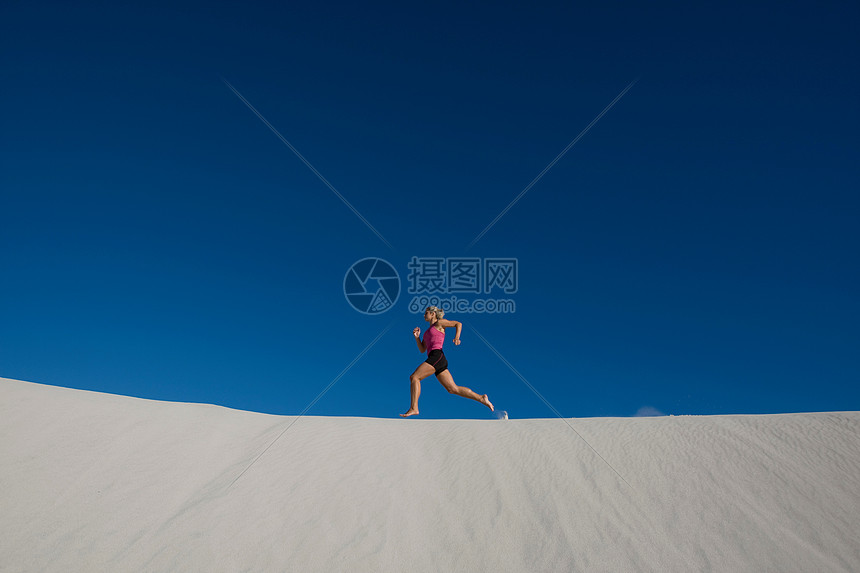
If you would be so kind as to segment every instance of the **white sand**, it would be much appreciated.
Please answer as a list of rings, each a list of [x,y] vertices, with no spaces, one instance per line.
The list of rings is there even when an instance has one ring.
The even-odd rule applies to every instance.
[[[651,571],[792,572],[860,571],[860,412],[792,415],[488,421],[303,417],[242,473],[295,418],[248,413],[207,405],[156,402],[0,379],[0,571],[135,571],[429,571]],[[568,423],[614,467],[601,460]]]

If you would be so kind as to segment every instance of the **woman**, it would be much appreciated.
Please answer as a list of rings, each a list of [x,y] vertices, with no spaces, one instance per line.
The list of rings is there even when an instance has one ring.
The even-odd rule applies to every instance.
[[[424,334],[423,339],[419,338],[420,328],[416,327],[413,332],[420,353],[427,352],[427,360],[418,366],[410,377],[411,389],[411,408],[401,417],[407,417],[419,414],[418,404],[421,388],[420,384],[423,379],[435,373],[438,380],[449,393],[472,399],[485,405],[493,412],[494,408],[487,395],[479,395],[470,389],[462,386],[457,386],[454,382],[442,349],[446,327],[456,327],[456,333],[453,341],[455,345],[460,345],[461,322],[443,320],[444,310],[431,306],[425,310],[424,320],[431,324]]]

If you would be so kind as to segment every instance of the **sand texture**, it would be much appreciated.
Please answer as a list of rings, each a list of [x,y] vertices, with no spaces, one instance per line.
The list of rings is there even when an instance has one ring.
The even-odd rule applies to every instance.
[[[207,405],[159,402],[0,379],[0,568],[1,572],[346,571],[354,572],[529,571],[638,571],[803,572],[860,571],[860,412],[738,416],[591,419],[431,420],[270,416]]]

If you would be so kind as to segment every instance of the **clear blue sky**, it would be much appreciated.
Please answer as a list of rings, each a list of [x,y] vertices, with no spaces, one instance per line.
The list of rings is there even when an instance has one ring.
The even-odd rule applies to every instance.
[[[369,317],[352,310],[343,294],[344,273],[359,258],[383,257],[405,278],[411,256],[518,258],[517,313],[449,315],[465,323],[462,346],[445,345],[455,381],[487,394],[514,418],[555,415],[471,330],[476,329],[564,416],[629,416],[646,406],[671,415],[860,410],[860,201],[857,4],[848,2],[798,3],[492,3],[478,4],[234,3],[47,3],[14,1],[0,8],[0,377],[150,398],[207,403],[280,414],[298,414],[390,323],[390,329],[307,414],[392,417],[409,407],[408,376],[421,361],[410,331],[424,322],[408,311],[406,292],[388,313]],[[424,382],[422,418],[489,418],[487,409],[447,393],[431,378]],[[639,81],[471,250],[465,247],[628,85]],[[221,80],[228,80],[392,245],[389,249]]]

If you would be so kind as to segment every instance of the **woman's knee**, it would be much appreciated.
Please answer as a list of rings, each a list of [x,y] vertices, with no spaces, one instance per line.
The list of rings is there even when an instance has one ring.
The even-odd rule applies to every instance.
[[[453,381],[447,380],[440,380],[440,382],[448,393],[453,394],[458,394],[459,388]]]

